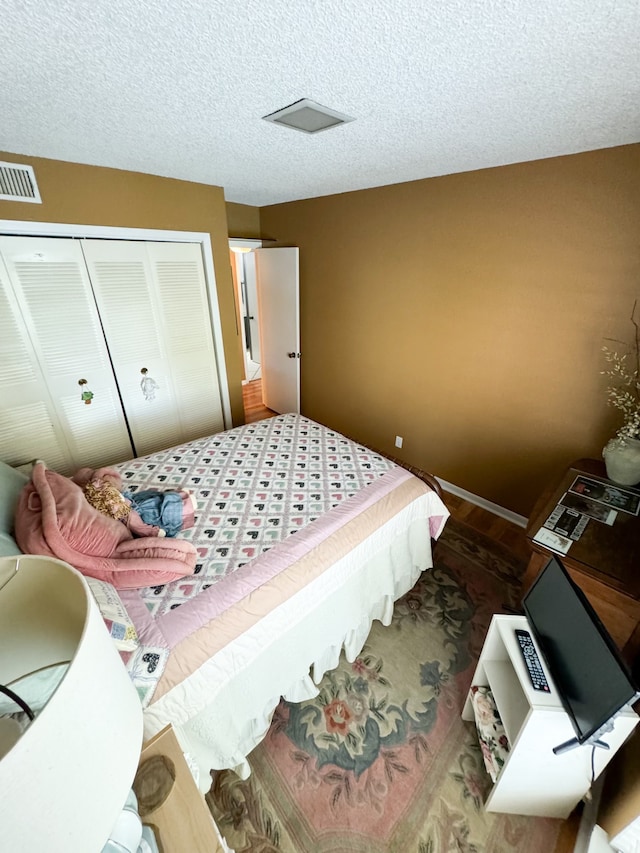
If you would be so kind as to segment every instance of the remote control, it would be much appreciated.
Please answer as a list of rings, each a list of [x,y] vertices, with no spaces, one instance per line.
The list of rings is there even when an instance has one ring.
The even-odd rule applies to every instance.
[[[524,661],[534,690],[550,693],[550,689],[538,655],[529,632],[522,629],[516,629],[515,632]]]

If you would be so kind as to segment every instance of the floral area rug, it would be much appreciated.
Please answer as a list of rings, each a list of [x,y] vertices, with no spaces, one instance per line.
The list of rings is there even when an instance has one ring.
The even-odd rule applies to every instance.
[[[207,801],[222,833],[236,853],[515,853],[552,853],[562,822],[557,820],[486,813],[482,803],[492,783],[484,768],[474,724],[462,721],[460,715],[492,614],[520,606],[522,565],[505,549],[460,522],[450,519],[434,552],[434,568],[424,574],[414,588],[396,603],[392,624],[387,628],[375,622],[364,649],[353,664],[342,657],[338,668],[324,676],[317,698],[300,704],[280,703],[267,736],[249,757],[253,774],[244,782],[230,771],[214,772]]]

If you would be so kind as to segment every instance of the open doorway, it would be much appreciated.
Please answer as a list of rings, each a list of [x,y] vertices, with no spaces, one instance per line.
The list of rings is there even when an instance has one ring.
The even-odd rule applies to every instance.
[[[241,343],[244,373],[243,384],[261,379],[260,331],[259,327],[258,304],[254,250],[263,244],[258,240],[248,240],[244,241],[231,239],[229,243],[235,290],[236,303]]]
[[[258,383],[262,403],[269,412],[300,412],[300,357],[299,288],[299,251],[297,247],[262,248],[260,240],[232,238],[229,241],[237,316],[238,338],[243,367],[243,395],[250,385],[256,397]]]
[[[277,414],[264,406],[262,391],[262,370],[260,346],[260,334],[254,249],[261,247],[263,242],[257,240],[249,240],[229,239],[230,257],[233,275],[237,318],[243,365],[243,399],[245,423],[254,422]]]

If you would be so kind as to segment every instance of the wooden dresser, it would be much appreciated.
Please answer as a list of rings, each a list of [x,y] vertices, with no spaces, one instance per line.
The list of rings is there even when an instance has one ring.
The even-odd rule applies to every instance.
[[[579,540],[573,543],[568,553],[559,557],[574,580],[584,592],[610,634],[630,664],[634,663],[640,651],[640,517],[620,511],[612,526],[591,519]],[[526,529],[526,534],[532,553],[523,581],[523,588],[525,592],[553,553],[532,539],[578,475],[594,477],[607,483],[605,466],[601,460],[582,459],[575,462],[552,482],[536,502]]]
[[[224,849],[221,843],[219,834],[203,796],[197,786],[185,759],[172,727],[168,726],[143,745],[139,766],[152,756],[166,756],[175,766],[175,782],[166,800],[156,809],[142,816],[143,823],[150,825],[154,828],[161,853],[223,853]]]

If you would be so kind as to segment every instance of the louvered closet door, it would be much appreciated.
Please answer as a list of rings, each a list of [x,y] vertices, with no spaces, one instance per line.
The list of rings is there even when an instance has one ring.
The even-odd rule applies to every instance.
[[[185,243],[146,243],[151,262],[156,288],[157,297],[162,308],[165,341],[170,363],[170,369],[177,402],[183,440],[189,440],[225,430],[218,372],[211,325],[210,313],[200,245]]]
[[[68,474],[83,466],[95,467],[125,460],[133,455],[115,381],[80,246],[75,240],[31,237],[0,237],[0,251],[8,281],[3,282],[3,295],[9,308],[2,312],[3,338],[6,325],[13,368],[2,365],[2,398],[0,406],[4,428],[2,458],[27,460],[41,457],[51,467]],[[82,401],[79,379],[85,379],[94,396],[89,406]]]
[[[142,455],[223,429],[223,417],[200,247],[192,244],[83,240],[83,248],[137,454]],[[142,369],[157,383],[154,400],[146,400],[141,387]]]
[[[71,454],[40,368],[3,262],[0,257],[0,459],[11,465],[19,465],[36,458],[46,459],[50,466],[59,470],[66,468]]]

